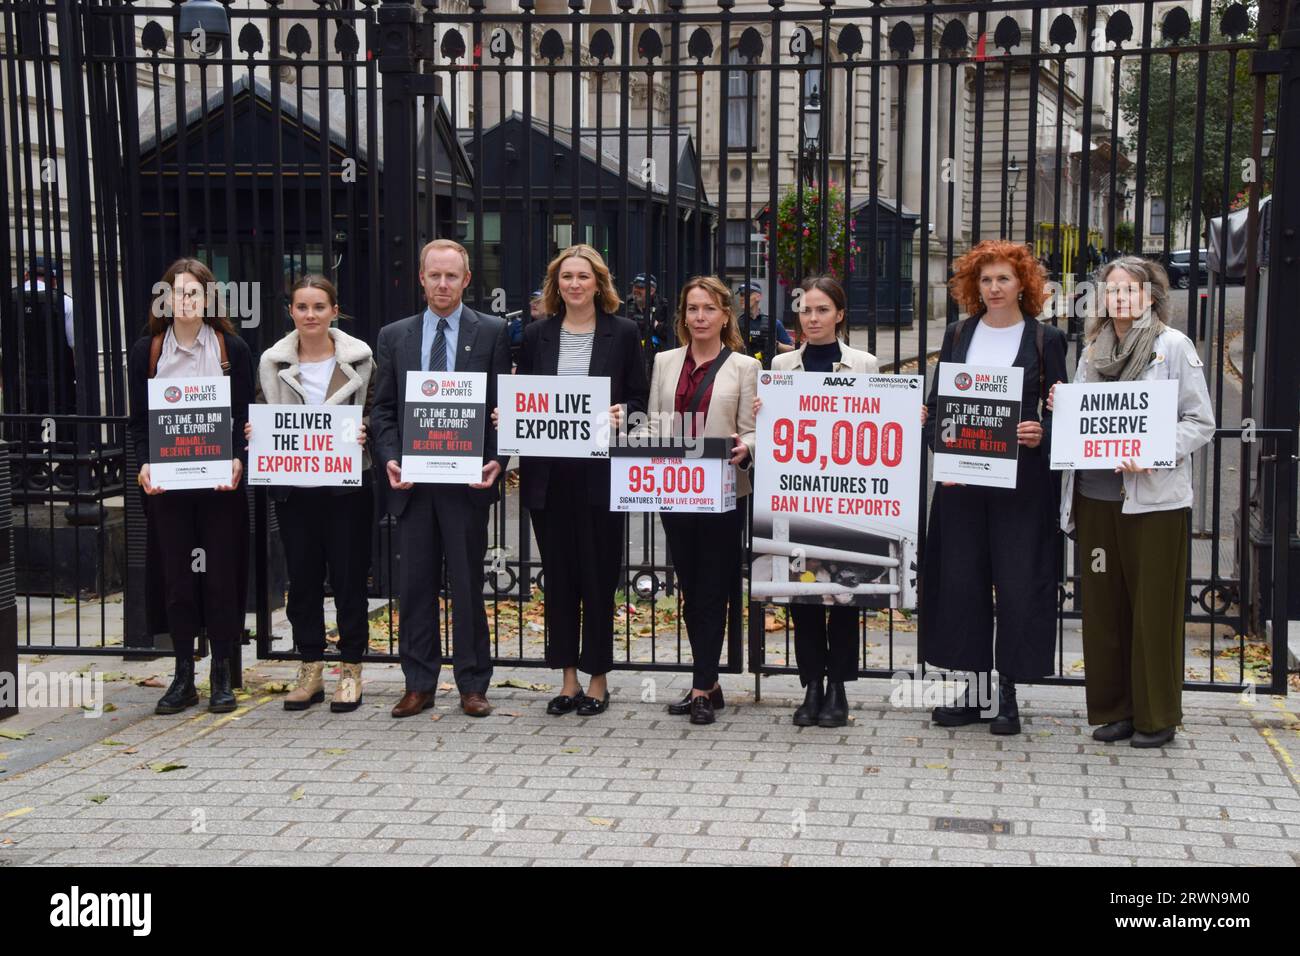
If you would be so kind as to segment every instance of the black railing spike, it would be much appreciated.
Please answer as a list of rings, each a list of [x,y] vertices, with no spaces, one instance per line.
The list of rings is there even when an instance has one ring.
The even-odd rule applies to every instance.
[[[580,14],[584,8],[584,4],[583,0],[568,0],[568,6],[571,11],[576,14]]]

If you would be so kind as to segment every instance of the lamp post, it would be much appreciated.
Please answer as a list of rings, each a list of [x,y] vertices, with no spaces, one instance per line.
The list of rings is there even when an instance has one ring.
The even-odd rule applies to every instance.
[[[811,186],[815,181],[815,171],[819,155],[821,124],[821,109],[819,89],[815,86],[804,105],[802,121],[803,133],[803,159],[805,180]]]
[[[1019,165],[1015,156],[1013,154],[1006,169],[1010,189],[1008,199],[1008,217],[1005,236],[1011,238],[1014,232],[1014,205],[1017,188],[1023,169]]]

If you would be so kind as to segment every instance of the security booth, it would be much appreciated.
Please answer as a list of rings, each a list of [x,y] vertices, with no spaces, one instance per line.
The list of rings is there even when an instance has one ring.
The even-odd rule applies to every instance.
[[[919,215],[886,198],[878,196],[874,203],[868,198],[852,205],[851,223],[858,249],[848,283],[849,321],[852,326],[868,326],[874,318],[878,325],[911,327],[913,320],[913,249]],[[875,272],[873,278],[869,257],[875,254]],[[875,242],[873,251],[871,241],[874,227]],[[874,297],[872,291],[874,277]]]

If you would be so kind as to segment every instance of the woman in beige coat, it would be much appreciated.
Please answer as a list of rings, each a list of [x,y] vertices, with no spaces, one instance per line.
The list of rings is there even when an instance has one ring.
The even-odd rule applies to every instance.
[[[848,722],[848,704],[844,683],[857,680],[858,664],[859,607],[852,605],[823,605],[791,602],[788,609],[794,626],[796,657],[801,683],[806,689],[804,703],[794,712],[793,723],[798,726],[844,727]],[[776,356],[772,362],[772,371],[839,372],[878,373],[878,359],[869,352],[853,349],[847,343],[847,297],[841,284],[830,276],[810,276],[803,281],[795,304],[804,344],[797,350]],[[754,404],[755,417],[762,403],[756,397]]]
[[[745,354],[729,287],[713,276],[690,278],[681,291],[676,322],[676,339],[688,344],[656,355],[650,387],[649,414],[652,434],[727,438],[732,441],[730,462],[737,467],[737,506],[733,511],[713,514],[660,513],[684,607],[683,613],[694,662],[692,690],[681,700],[668,706],[669,713],[689,716],[692,724],[709,724],[724,705],[718,671],[730,603],[741,600],[742,539],[746,506],[739,500],[751,492],[750,474],[755,440],[753,406],[761,363]]]
[[[368,451],[362,450],[362,485],[346,487],[275,487],[271,489],[290,577],[286,609],[302,659],[295,684],[284,703],[286,710],[301,710],[324,700],[324,582],[328,573],[336,609],[339,633],[340,675],[331,703],[331,712],[354,711],[361,703],[361,660],[368,646],[368,586],[373,520],[373,495]],[[262,354],[258,368],[258,401],[266,404],[351,405],[363,407],[363,423],[355,439],[364,446],[375,364],[369,345],[333,326],[339,314],[335,287],[324,276],[306,275],[295,284],[289,309],[295,328]]]

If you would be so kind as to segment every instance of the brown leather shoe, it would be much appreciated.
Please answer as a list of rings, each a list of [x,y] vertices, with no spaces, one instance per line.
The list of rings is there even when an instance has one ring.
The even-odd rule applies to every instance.
[[[467,715],[475,717],[486,717],[492,713],[493,708],[484,695],[480,693],[462,694],[460,694],[461,710]]]
[[[424,692],[406,691],[402,697],[392,710],[391,715],[395,718],[403,718],[417,715],[421,712],[434,706],[434,692]]]

